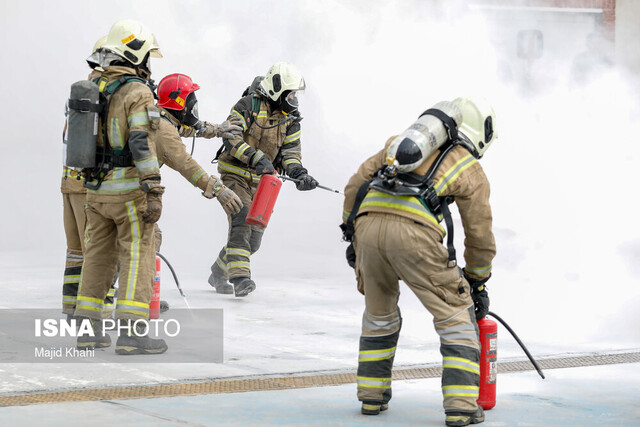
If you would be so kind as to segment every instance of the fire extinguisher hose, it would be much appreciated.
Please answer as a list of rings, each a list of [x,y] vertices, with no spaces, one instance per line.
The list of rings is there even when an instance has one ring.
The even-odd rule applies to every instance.
[[[188,308],[190,308],[188,302],[184,293],[180,286],[179,281],[175,272],[173,268],[167,259],[159,252],[155,253],[164,261],[169,268],[172,274],[177,287],[186,304]]]
[[[509,325],[500,317],[489,310],[488,314],[498,320],[511,334],[523,350],[543,380],[545,377],[540,367],[523,343]]]

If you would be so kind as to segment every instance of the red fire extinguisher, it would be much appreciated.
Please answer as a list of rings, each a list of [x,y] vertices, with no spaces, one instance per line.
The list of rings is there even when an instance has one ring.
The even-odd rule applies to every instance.
[[[265,228],[270,220],[282,183],[275,175],[269,174],[262,175],[248,213],[246,219],[246,223],[259,226]]]
[[[480,373],[479,396],[477,403],[485,410],[493,408],[496,403],[497,358],[497,323],[484,317],[477,321],[479,332],[481,349],[480,362]]]
[[[155,276],[153,282],[152,293],[152,297],[149,306],[149,319],[158,319],[160,311],[160,275],[161,261],[160,257],[156,256],[156,271]]]

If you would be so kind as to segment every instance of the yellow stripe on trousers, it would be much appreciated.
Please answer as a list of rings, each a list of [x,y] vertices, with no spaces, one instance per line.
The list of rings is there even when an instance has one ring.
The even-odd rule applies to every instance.
[[[137,211],[134,200],[126,203],[128,210],[128,215],[130,223],[132,239],[131,240],[130,251],[129,272],[127,282],[127,291],[126,296],[127,300],[134,300],[136,283],[137,283],[140,264],[140,226],[138,220]]]

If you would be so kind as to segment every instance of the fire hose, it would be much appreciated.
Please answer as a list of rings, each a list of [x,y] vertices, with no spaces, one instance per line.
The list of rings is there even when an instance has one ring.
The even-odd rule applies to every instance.
[[[493,317],[501,323],[510,333],[520,346],[527,356],[541,377],[545,380],[545,377],[540,367],[526,347],[513,330],[504,320],[493,312],[489,311],[488,314]]]

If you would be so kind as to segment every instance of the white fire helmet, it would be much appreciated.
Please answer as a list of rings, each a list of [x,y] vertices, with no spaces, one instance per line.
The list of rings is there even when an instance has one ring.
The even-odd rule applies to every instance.
[[[103,48],[107,41],[107,37],[106,35],[97,40],[93,47],[92,53],[95,53],[98,49]]]
[[[112,25],[103,48],[112,51],[135,65],[140,65],[148,53],[150,57],[162,57],[158,44],[154,35],[148,28],[138,21],[132,20],[121,20]]]
[[[480,159],[493,141],[497,138],[495,113],[493,108],[484,98],[478,97],[474,98],[466,97],[459,97],[452,102],[457,105],[462,113],[462,123],[458,129],[471,143],[475,149],[474,156]]]
[[[304,79],[297,67],[292,64],[285,62],[279,62],[270,67],[264,79],[260,82],[260,86],[264,94],[274,101],[277,101],[282,93],[286,91],[302,91],[306,87]]]

